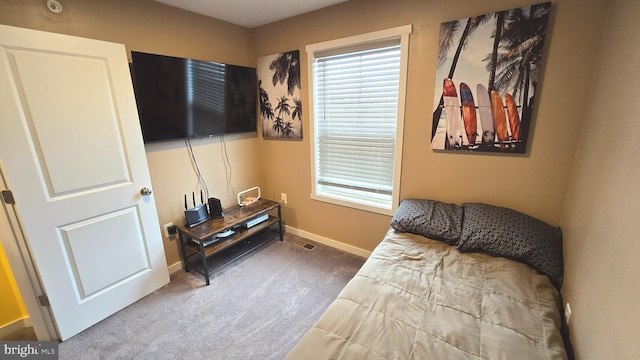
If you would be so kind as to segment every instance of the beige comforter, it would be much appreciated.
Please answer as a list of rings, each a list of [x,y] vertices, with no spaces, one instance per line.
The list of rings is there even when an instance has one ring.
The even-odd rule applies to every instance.
[[[561,306],[559,294],[547,278],[523,264],[502,258],[476,253],[460,253],[455,247],[417,235],[396,232],[391,228],[385,238],[312,329],[307,332],[288,355],[287,359],[540,359],[567,359],[560,331],[561,321],[559,310]]]

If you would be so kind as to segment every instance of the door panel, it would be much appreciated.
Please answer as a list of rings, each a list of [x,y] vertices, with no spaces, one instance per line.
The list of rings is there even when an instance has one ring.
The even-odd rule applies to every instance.
[[[70,271],[74,274],[73,283],[79,303],[86,301],[101,291],[107,291],[111,288],[141,275],[150,270],[149,256],[141,229],[140,220],[135,207],[64,226],[59,229],[61,245]],[[129,250],[124,253],[122,249]]]
[[[16,199],[15,211],[43,287],[49,300],[59,336],[63,341],[164,285],[168,282],[168,273],[153,196],[140,196],[140,189],[151,185],[124,45],[0,25],[0,161],[4,166],[7,184]]]
[[[25,127],[29,129],[29,136],[33,141],[33,153],[39,156],[37,160],[43,177],[43,182],[52,198],[81,190],[130,181],[127,164],[122,146],[123,142],[108,76],[106,60],[68,54],[45,53],[40,51],[8,50],[7,55],[12,67],[13,80],[20,91],[22,110],[24,114]],[[90,121],[76,121],[79,119],[90,119]]]

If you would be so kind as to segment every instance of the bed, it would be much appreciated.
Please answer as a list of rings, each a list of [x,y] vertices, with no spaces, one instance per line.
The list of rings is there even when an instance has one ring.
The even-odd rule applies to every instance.
[[[562,284],[562,250],[560,229],[514,210],[480,203],[450,204],[424,199],[405,199],[392,219],[390,230],[358,272],[314,325],[286,356],[290,359],[567,359],[562,335],[562,302],[559,290]]]

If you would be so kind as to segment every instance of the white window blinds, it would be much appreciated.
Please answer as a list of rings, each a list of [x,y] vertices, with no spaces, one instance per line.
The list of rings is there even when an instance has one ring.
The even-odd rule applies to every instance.
[[[312,182],[311,199],[392,216],[399,202],[405,98],[409,42],[412,25],[398,27],[307,45],[310,102]]]
[[[335,52],[316,53],[314,61],[314,124],[317,192],[349,197],[391,208],[394,173],[401,51],[399,38],[392,42],[377,43],[352,51],[348,48]]]

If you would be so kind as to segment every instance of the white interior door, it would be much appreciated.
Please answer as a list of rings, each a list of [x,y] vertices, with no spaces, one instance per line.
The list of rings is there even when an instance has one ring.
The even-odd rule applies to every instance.
[[[60,338],[65,340],[168,283],[169,279],[153,195],[141,196],[141,188],[151,185],[124,45],[0,25],[0,164],[16,201],[15,209],[39,276],[49,301]]]

